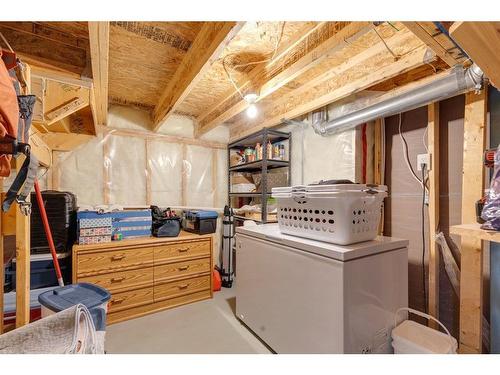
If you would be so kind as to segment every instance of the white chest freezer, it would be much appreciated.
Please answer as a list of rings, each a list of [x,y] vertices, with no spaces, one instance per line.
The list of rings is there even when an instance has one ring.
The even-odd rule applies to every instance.
[[[391,331],[394,326],[394,313],[398,308],[408,306],[408,241],[379,236],[375,240],[346,246],[342,246],[281,234],[276,223],[256,226],[236,228],[236,316],[277,353],[391,353]]]

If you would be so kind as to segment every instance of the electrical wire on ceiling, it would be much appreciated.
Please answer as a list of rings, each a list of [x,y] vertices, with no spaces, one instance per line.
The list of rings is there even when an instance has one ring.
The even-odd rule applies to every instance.
[[[256,65],[266,63],[272,61],[276,57],[278,50],[280,44],[282,39],[285,25],[287,21],[282,21],[279,36],[277,37],[275,42],[274,51],[271,57],[262,60],[249,62],[242,64],[237,64],[232,66],[232,69],[240,68],[252,65]],[[226,60],[229,56],[235,55],[233,54],[228,54],[222,58],[222,65],[224,70],[227,77],[241,97],[243,99],[245,99],[243,94],[241,90],[236,83],[231,75],[230,71],[227,69]]]

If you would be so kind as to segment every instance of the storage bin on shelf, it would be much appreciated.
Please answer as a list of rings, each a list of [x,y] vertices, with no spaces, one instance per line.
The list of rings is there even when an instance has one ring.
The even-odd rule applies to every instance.
[[[272,197],[277,199],[278,208],[277,212],[279,229],[283,233],[341,245],[345,245],[374,239],[377,235],[379,223],[381,216],[381,205],[387,194],[387,187],[382,185],[350,184],[315,185],[272,188]]]
[[[57,278],[51,254],[32,254],[30,257],[30,289],[37,289],[57,286],[58,284]],[[71,282],[71,253],[67,253],[58,253],[57,256],[64,282]],[[15,257],[12,261],[11,269],[6,271],[7,279],[10,275],[11,283],[14,290],[16,286],[16,260]]]

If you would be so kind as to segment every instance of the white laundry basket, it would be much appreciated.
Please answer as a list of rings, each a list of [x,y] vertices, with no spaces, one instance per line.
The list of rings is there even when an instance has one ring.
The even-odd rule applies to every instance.
[[[407,308],[402,308],[397,311],[395,320],[397,320],[397,315],[402,311],[407,311],[437,322],[447,334],[410,320],[406,320],[394,328],[391,334],[393,340],[392,344],[395,354],[456,354],[458,345],[456,340],[449,332],[446,328],[440,321],[429,315],[413,309]]]
[[[350,184],[316,185],[272,188],[272,197],[277,199],[278,210],[277,212],[279,228],[282,233],[343,245],[372,240],[376,237],[381,216],[381,207],[383,200],[387,195],[387,187],[380,185]]]

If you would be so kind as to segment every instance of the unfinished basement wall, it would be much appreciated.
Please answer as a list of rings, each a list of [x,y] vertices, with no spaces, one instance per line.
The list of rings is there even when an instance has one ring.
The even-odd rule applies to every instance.
[[[88,205],[114,204],[126,207],[147,207],[152,204],[162,207],[214,208],[221,211],[227,200],[227,153],[225,147],[219,148],[201,145],[179,142],[176,137],[192,138],[194,126],[191,118],[173,115],[160,129],[158,133],[175,137],[150,136],[151,123],[148,113],[123,106],[111,106],[109,112],[109,123],[96,138],[71,152],[54,152],[54,165],[48,177],[47,187],[63,191],[70,191],[76,194],[79,206]],[[215,129],[202,139],[226,144],[228,140],[228,129]],[[215,252],[217,257],[218,243]]]
[[[316,134],[311,126],[310,114],[304,118],[304,125],[290,125],[281,127],[276,130],[278,130],[292,133],[292,150],[291,161],[292,165],[291,180],[291,185],[310,184],[321,180],[338,179],[346,179],[356,182],[361,182],[361,127],[326,137]]]
[[[404,158],[402,142],[398,132],[399,116],[397,115],[385,119],[385,140],[386,144],[385,171],[385,182],[388,186],[390,195],[386,200],[384,218],[384,235],[409,239],[409,306],[424,312],[422,262],[422,222],[421,218],[422,196],[422,187],[411,175]],[[439,144],[440,158],[440,204],[439,227],[447,238],[457,263],[460,264],[460,236],[449,235],[449,226],[461,223],[463,153],[464,129],[464,96],[460,95],[440,102],[440,140]],[[426,153],[427,136],[426,132],[427,122],[427,107],[423,107],[402,114],[402,133],[407,140],[409,159],[414,170],[421,177],[416,165],[417,154]],[[439,318],[450,331],[452,335],[458,339],[459,331],[459,298],[455,293],[446,274],[442,257],[440,255],[439,296]],[[426,282],[428,275],[428,210],[426,205],[424,222],[426,247],[425,265],[426,269]],[[485,276],[484,293],[488,297],[489,285],[489,255],[485,250],[484,263]],[[488,316],[489,306],[485,304],[485,316]]]

